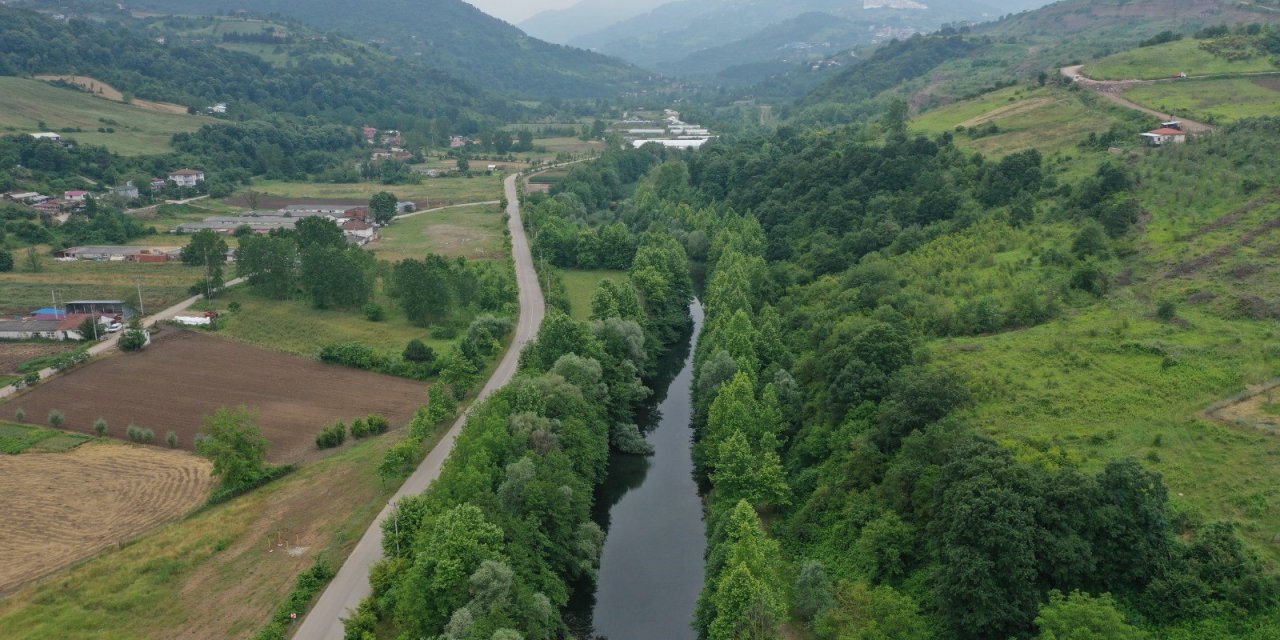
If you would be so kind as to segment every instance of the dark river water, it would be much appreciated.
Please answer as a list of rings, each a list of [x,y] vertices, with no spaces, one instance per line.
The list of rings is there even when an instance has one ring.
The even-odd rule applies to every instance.
[[[692,354],[703,323],[703,308],[697,300],[690,308],[695,327],[687,347],[670,353],[655,384],[656,406],[640,417],[640,426],[655,449],[653,457],[612,455],[608,475],[597,496],[595,520],[608,532],[593,595],[591,585],[581,586],[571,606],[581,631],[594,628],[594,635],[612,640],[692,640],[697,637],[691,626],[697,599],[703,585],[705,540],[702,506],[693,474],[691,414]]]

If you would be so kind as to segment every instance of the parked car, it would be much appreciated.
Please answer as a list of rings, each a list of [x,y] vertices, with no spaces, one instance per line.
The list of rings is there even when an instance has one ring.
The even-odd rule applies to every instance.
[[[122,323],[114,322],[107,326],[106,331],[109,333],[113,333],[121,331],[123,327]]]

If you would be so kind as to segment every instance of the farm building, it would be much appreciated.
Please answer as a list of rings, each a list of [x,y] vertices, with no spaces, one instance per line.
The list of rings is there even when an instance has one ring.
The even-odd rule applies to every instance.
[[[126,200],[131,200],[136,199],[140,196],[140,192],[137,186],[131,181],[125,185],[111,188],[111,195],[122,198]]]
[[[1140,135],[1145,142],[1152,146],[1162,146],[1166,144],[1176,144],[1185,142],[1187,134],[1179,129],[1168,127],[1163,127]]]
[[[55,252],[56,257],[64,259],[151,262],[163,262],[175,257],[181,249],[176,247],[158,247],[148,248],[124,245],[105,245],[101,246],[80,246],[72,247]],[[141,256],[147,259],[136,259]]]
[[[342,217],[349,210],[354,207],[358,207],[358,204],[297,204],[283,207],[277,212],[281,215],[297,217],[308,217],[323,216],[336,219]]]
[[[48,140],[58,142],[62,139],[59,134],[51,132],[41,132],[30,134],[32,138],[39,140]]]
[[[0,320],[0,339],[7,340],[20,340],[43,339],[60,341],[69,340],[84,340],[79,331],[80,326],[89,315],[70,313],[59,319],[40,319],[28,318]]]
[[[77,314],[99,314],[115,316],[127,320],[133,317],[134,311],[127,303],[121,300],[82,300],[66,302],[64,306],[65,312],[72,315]]]
[[[70,202],[75,203],[84,202],[86,198],[90,195],[89,192],[81,190],[74,190],[72,191],[65,191],[63,198],[66,202]]]
[[[231,234],[241,227],[247,227],[255,233],[264,234],[276,229],[282,229],[291,230],[295,228],[298,220],[305,216],[255,215],[227,216],[211,217],[199,222],[190,222],[182,224],[175,228],[175,233],[193,233],[203,230],[212,230],[218,233]]]
[[[167,179],[182,187],[195,187],[200,183],[205,181],[205,173],[201,171],[189,169],[182,169],[170,173]]]

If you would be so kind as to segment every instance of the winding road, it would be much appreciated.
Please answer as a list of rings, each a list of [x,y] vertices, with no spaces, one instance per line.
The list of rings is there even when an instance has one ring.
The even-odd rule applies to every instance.
[[[1213,131],[1215,127],[1204,123],[1177,117],[1171,114],[1165,114],[1140,105],[1122,96],[1123,92],[1136,86],[1175,81],[1174,79],[1105,81],[1095,80],[1083,75],[1082,71],[1083,65],[1075,65],[1062,68],[1061,74],[1076,84],[1096,92],[1106,99],[1123,107],[1151,115],[1166,121],[1176,119],[1181,122],[1183,130],[1191,134],[1200,134]],[[1209,76],[1197,76],[1198,79]]]
[[[343,618],[350,617],[364,598],[370,594],[369,573],[372,565],[382,558],[382,523],[389,517],[398,501],[407,496],[423,493],[439,475],[468,416],[465,411],[378,515],[292,637],[299,640],[342,640],[344,636]],[[504,185],[508,203],[509,227],[519,292],[520,314],[512,343],[495,371],[484,387],[473,406],[508,383],[515,375],[523,347],[536,337],[545,313],[545,302],[533,261],[527,237],[524,232],[516,187],[518,175],[507,177]]]

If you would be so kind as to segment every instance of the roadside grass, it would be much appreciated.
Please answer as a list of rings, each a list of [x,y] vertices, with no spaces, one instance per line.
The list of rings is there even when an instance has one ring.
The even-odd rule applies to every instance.
[[[459,177],[424,179],[420,184],[408,185],[388,185],[366,182],[346,184],[327,184],[304,182],[292,182],[255,179],[252,188],[268,196],[302,199],[310,198],[344,200],[360,203],[367,203],[372,195],[384,191],[393,192],[401,201],[414,201],[421,210],[447,205],[500,200],[503,193],[502,176],[491,176],[477,175],[469,178]]]
[[[75,434],[38,426],[0,421],[0,454],[16,455],[29,451],[49,452],[54,453],[69,451],[93,438],[81,434]]]
[[[49,130],[59,131],[65,128],[80,128],[85,131],[63,134],[83,144],[100,145],[126,156],[167,153],[171,151],[170,140],[175,133],[193,131],[214,120],[197,116],[163,113],[113,101],[84,92],[54,86],[46,82],[16,77],[0,77],[0,133],[29,133],[37,131],[38,123],[43,121]],[[98,128],[113,128],[116,133],[99,133]]]
[[[503,222],[504,214],[497,210],[497,204],[426,212],[395,221],[391,225],[380,230],[381,239],[367,246],[380,259],[395,262],[408,258],[420,259],[431,253],[453,258],[464,257],[470,260],[487,260],[502,259],[507,256]]]
[[[26,271],[25,255],[18,255],[18,271],[0,273],[0,315],[26,314],[35,309],[50,306],[55,289],[59,302],[86,299],[111,299],[134,300],[137,296],[137,285],[141,284],[145,310],[149,313],[166,308],[189,297],[188,288],[203,276],[203,270],[174,262],[151,264],[120,262],[98,262],[92,261],[56,262],[43,250],[41,259],[42,272]],[[163,239],[157,239],[156,246],[168,243]]]
[[[0,601],[0,637],[20,640],[44,638],[120,640],[138,638],[172,638],[175,628],[192,637],[250,637],[264,626],[292,588],[296,576],[324,558],[333,567],[339,566],[399,484],[385,484],[376,472],[385,452],[395,441],[398,431],[356,444],[246,495],[202,511],[17,592]]]
[[[1138,86],[1126,92],[1123,96],[1150,109],[1215,124],[1225,124],[1248,118],[1280,115],[1280,79],[1233,78],[1223,79],[1191,80]]]
[[[1191,76],[1280,71],[1272,59],[1265,56],[1257,56],[1246,60],[1234,61],[1213,54],[1200,48],[1200,40],[1187,38],[1179,41],[1148,47],[1137,48],[1110,56],[1086,65],[1082,72],[1091,79],[1104,80],[1160,79],[1174,77],[1184,72]]]
[[[1074,151],[1091,133],[1104,133],[1121,120],[1112,110],[1097,105],[1094,96],[1055,88],[1010,87],[969,100],[956,103],[923,113],[912,121],[911,130],[930,135],[953,131],[956,146],[961,148],[980,152],[989,157],[997,158],[1029,149],[1037,149],[1047,156],[1057,153]],[[997,133],[975,138],[966,133],[954,131],[958,127],[979,128],[993,123],[998,129]]]
[[[595,270],[565,270],[560,272],[569,298],[572,319],[579,321],[588,321],[591,313],[591,300],[600,282],[606,279],[612,279],[617,285],[627,280],[628,276],[625,271]]]

